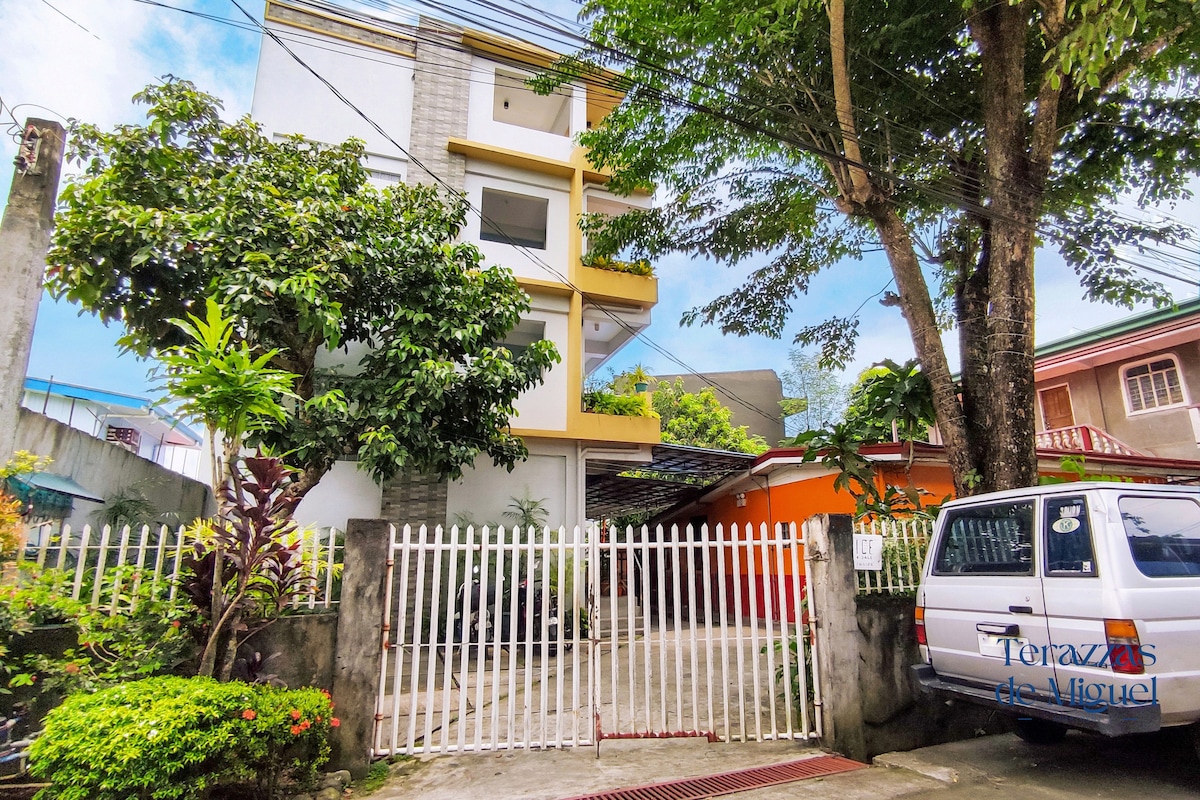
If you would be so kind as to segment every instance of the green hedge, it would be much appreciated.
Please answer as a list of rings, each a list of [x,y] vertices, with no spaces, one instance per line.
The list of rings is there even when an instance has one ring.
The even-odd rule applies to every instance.
[[[31,773],[52,782],[37,798],[69,800],[187,800],[204,797],[217,787],[240,787],[255,797],[270,798],[282,783],[307,784],[315,780],[319,768],[329,757],[328,732],[337,723],[328,694],[316,689],[289,690],[237,682],[223,683],[204,678],[156,677],[120,685],[91,694],[76,694],[46,716],[44,731],[31,748]]]

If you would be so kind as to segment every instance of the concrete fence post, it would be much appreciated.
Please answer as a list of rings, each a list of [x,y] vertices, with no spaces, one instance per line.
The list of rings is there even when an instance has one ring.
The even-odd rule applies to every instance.
[[[867,757],[860,672],[859,634],[857,616],[857,584],[853,561],[853,524],[850,515],[817,515],[805,521],[803,528],[805,546],[811,559],[811,582],[814,608],[809,611],[816,614],[818,633],[817,657],[822,696],[822,716],[825,744],[851,758],[862,760]]]
[[[345,533],[344,558],[332,692],[341,725],[333,731],[331,766],[336,769],[348,769],[356,779],[365,776],[370,763],[379,677],[382,661],[382,613],[384,605],[386,561],[391,558],[391,525],[385,520],[350,519]]]

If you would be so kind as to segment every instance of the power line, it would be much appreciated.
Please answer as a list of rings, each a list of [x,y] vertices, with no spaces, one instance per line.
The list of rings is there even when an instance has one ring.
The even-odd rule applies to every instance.
[[[453,196],[458,198],[485,222],[489,222],[461,191],[449,184],[398,142],[374,120],[351,101],[330,82],[284,43],[273,31],[260,23],[248,13],[238,0],[230,0],[234,5],[303,68],[315,77],[339,99],[391,143],[413,163],[426,173]],[[601,311],[623,329],[675,363],[692,372],[696,370],[628,324],[609,308],[589,295],[559,271],[534,254],[526,247],[512,240],[500,227],[492,226],[531,260],[587,299],[591,305]],[[749,409],[773,421],[778,418],[740,397],[736,393],[718,384],[713,384]]]
[[[359,109],[351,103],[334,87],[326,81],[285,45],[267,29],[259,23],[245,11],[245,9],[235,2],[244,15],[262,30],[276,39],[277,43],[286,50],[303,66],[311,72],[320,80],[327,85],[328,88],[345,103],[354,110],[403,153],[416,165],[428,173],[438,182],[454,193],[460,194],[447,184],[438,176],[434,174],[418,160],[414,158],[390,136],[377,125]],[[654,343],[648,337],[633,329],[617,316],[613,314],[601,304],[593,302],[593,305],[614,319],[621,327],[649,344],[653,349],[689,371],[695,371],[694,368],[679,360],[672,354],[661,348]],[[565,277],[526,250],[526,255],[533,261],[540,264],[543,268],[548,270],[552,274],[564,279],[564,282],[570,285],[570,281],[565,281]],[[472,206],[472,210],[482,218],[482,214]],[[150,3],[156,5],[162,5],[165,7],[170,7],[160,3]],[[1134,263],[1135,266],[1143,267],[1144,265]],[[763,132],[770,136],[770,132],[764,130]],[[773,419],[775,417],[764,414],[764,416],[769,416]],[[148,0],[138,0],[145,3]],[[1171,275],[1167,275],[1167,277],[1178,277]],[[522,15],[512,15],[519,17]]]

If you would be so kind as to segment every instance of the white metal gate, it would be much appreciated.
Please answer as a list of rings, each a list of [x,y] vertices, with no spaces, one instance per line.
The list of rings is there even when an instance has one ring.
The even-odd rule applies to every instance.
[[[393,539],[388,571],[374,748],[375,755],[591,745],[604,739],[703,736],[713,741],[741,741],[820,736],[819,697],[801,546],[795,526],[768,533],[766,528],[621,530],[428,529],[405,526]]]

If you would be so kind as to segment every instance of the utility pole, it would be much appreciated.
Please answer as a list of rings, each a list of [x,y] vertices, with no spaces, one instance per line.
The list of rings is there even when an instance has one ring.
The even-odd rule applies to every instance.
[[[29,118],[25,124],[7,205],[0,227],[0,323],[0,465],[10,458],[15,445],[16,429],[45,267],[45,259],[52,229],[54,208],[61,168],[65,131],[58,122]]]

